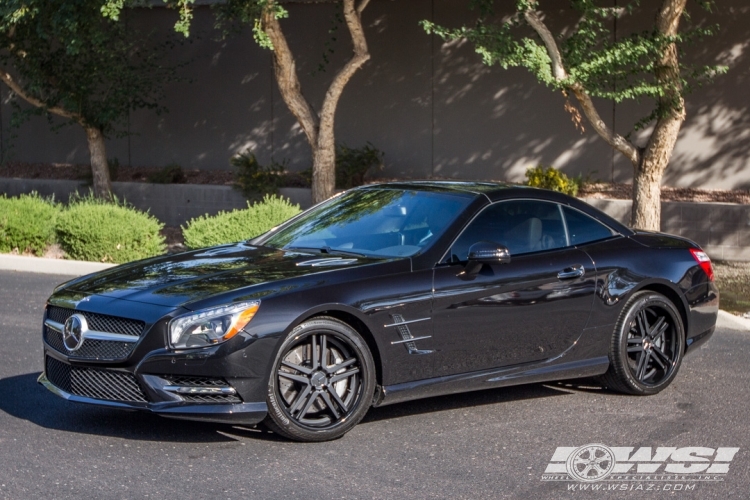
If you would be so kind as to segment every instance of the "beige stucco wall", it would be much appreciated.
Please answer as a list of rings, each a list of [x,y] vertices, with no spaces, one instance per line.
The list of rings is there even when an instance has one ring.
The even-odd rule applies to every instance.
[[[527,167],[539,163],[552,164],[572,174],[584,173],[605,180],[629,181],[633,169],[588,128],[584,134],[576,131],[563,107],[563,97],[538,84],[524,69],[485,68],[467,44],[447,44],[426,35],[417,23],[423,18],[454,26],[471,19],[464,0],[372,0],[364,15],[372,58],[347,86],[337,112],[337,141],[356,147],[370,141],[386,153],[387,175],[418,177],[429,176],[521,180]],[[130,117],[131,138],[109,140],[109,156],[134,165],[155,166],[177,163],[186,168],[229,168],[228,157],[250,147],[262,162],[287,159],[293,171],[310,166],[310,150],[274,85],[270,52],[258,48],[249,32],[218,42],[208,7],[198,7],[193,31],[199,38],[181,48],[176,56],[190,61],[183,72],[191,81],[167,86],[169,114],[159,116],[139,111]],[[666,184],[718,188],[750,187],[745,165],[750,154],[747,82],[750,68],[747,50],[750,43],[750,6],[739,0],[719,2],[717,12],[704,22],[720,22],[721,34],[688,48],[688,58],[700,64],[727,63],[731,68],[729,74],[688,96],[687,117],[666,178]],[[298,56],[298,68],[305,94],[316,107],[321,103],[327,84],[350,51],[345,26],[341,26],[327,72],[313,74],[320,63],[331,22],[332,4],[292,4],[290,18],[283,22],[292,48]],[[45,118],[33,119],[14,132],[9,129],[10,111],[7,88],[2,88],[2,149],[5,158],[33,162],[88,162],[88,153],[83,132],[73,126],[51,134]],[[600,103],[601,116],[621,133],[627,133],[634,122],[649,110],[647,105]],[[162,7],[135,13],[136,22],[168,34],[177,14]],[[551,1],[556,26],[574,21],[563,0]],[[624,24],[618,27],[618,34],[648,27]]]

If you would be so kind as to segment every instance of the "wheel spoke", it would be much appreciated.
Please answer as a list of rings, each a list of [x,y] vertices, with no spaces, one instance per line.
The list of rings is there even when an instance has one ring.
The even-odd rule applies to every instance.
[[[653,326],[649,328],[649,336],[653,339],[656,335],[662,328],[666,328],[663,326],[666,324],[666,320],[664,316],[659,316],[656,322]]]
[[[303,376],[290,373],[280,370],[278,370],[278,375],[281,377],[308,385],[309,385],[309,379]]]
[[[632,338],[628,338],[627,343],[630,344],[643,344],[643,338],[633,337]]]
[[[306,386],[298,395],[292,405],[289,409],[289,413],[293,415],[301,406],[305,401],[308,396],[312,390],[311,386]]]
[[[321,392],[320,394],[322,398],[326,405],[330,410],[332,412],[335,419],[339,419],[340,418],[340,414],[331,400],[331,399],[328,392]]]
[[[627,351],[628,353],[641,352],[643,351],[643,347],[639,345],[635,346],[628,347]]]
[[[650,355],[646,350],[641,355],[638,360],[638,365],[636,371],[636,378],[641,381],[643,381],[643,379]]]
[[[651,358],[656,364],[658,364],[661,369],[665,371],[667,370],[667,367],[662,361],[658,355],[652,355]]]
[[[336,390],[329,385],[327,388],[328,393],[344,412],[347,412],[349,409],[346,404],[342,401]]]
[[[358,367],[356,367],[352,369],[336,375],[330,378],[329,383],[332,384],[341,380],[351,377],[351,376],[356,374],[360,371]]]
[[[306,415],[310,408],[316,400],[318,398],[319,394],[318,392],[312,392],[312,393],[308,399],[304,407],[300,412],[297,417],[298,419],[302,419]]]
[[[641,309],[637,315],[638,323],[638,327],[639,333],[641,337],[647,337],[649,330],[648,320],[646,316],[646,312],[645,309]]]
[[[312,373],[312,370],[303,366],[292,363],[285,360],[282,360],[281,364],[287,367],[297,371],[304,374],[308,375]]]
[[[656,368],[651,368],[649,371],[644,374],[642,381],[648,380],[651,377],[656,373]],[[654,359],[653,355],[650,359]]]
[[[325,335],[321,335],[320,363],[319,367],[322,367],[324,371],[328,364],[328,357],[327,336]]]
[[[328,374],[332,374],[338,371],[343,368],[349,366],[354,363],[357,362],[357,358],[350,358],[336,365],[329,367],[324,367],[324,369]]]
[[[312,334],[311,339],[311,351],[312,371],[316,370],[319,366],[319,356],[317,347],[317,336]]]
[[[663,338],[663,336],[669,326],[669,323],[664,320],[663,316],[661,319],[665,321],[661,324],[657,330],[655,327],[654,332],[651,338],[655,341],[657,341],[661,338]]]
[[[660,347],[656,346],[653,346],[653,351],[657,356],[662,358],[663,361],[669,365],[673,364],[672,363],[672,360],[662,351]],[[656,356],[654,356],[654,359],[656,359]]]

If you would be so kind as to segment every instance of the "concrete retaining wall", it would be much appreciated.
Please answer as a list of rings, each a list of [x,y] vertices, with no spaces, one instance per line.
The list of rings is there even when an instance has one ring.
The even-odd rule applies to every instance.
[[[661,231],[681,235],[697,242],[715,259],[750,261],[750,205],[717,203],[663,202]],[[112,187],[117,196],[126,200],[141,210],[147,210],[167,225],[178,226],[197,216],[242,208],[247,205],[245,198],[236,190],[229,186],[178,184],[160,184],[115,182]],[[57,200],[67,201],[72,192],[87,192],[88,188],[76,181],[21,179],[0,178],[0,192],[11,196],[36,191],[44,196],[54,195]],[[625,224],[629,222],[632,201],[601,199],[584,199],[589,203]],[[305,209],[311,206],[311,194],[308,188],[282,188],[279,193]]]
[[[700,244],[712,258],[723,260],[739,260],[750,261],[750,205],[722,203],[661,202],[661,231],[686,237]],[[585,199],[586,202],[596,207],[625,224],[629,224],[632,202],[628,200]]]
[[[157,184],[126,182],[113,182],[113,190],[117,197],[126,200],[140,210],[147,210],[157,218],[169,226],[177,226],[185,224],[190,219],[206,214],[214,215],[220,211],[226,211],[247,207],[247,201],[241,193],[230,186],[183,184]],[[11,196],[35,191],[44,196],[54,195],[55,199],[67,202],[72,192],[87,193],[89,188],[79,181],[72,181],[37,179],[16,179],[0,178],[0,193],[5,193]],[[311,204],[311,194],[309,189],[299,188],[281,188],[280,194],[307,209]]]

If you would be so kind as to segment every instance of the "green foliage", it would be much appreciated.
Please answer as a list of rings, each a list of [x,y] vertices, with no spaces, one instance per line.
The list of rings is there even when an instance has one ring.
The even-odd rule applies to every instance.
[[[384,165],[383,161],[385,154],[370,143],[368,141],[365,146],[358,148],[350,148],[345,145],[339,144],[336,149],[336,164],[335,169],[336,185],[336,189],[348,189],[365,184],[365,177],[372,168],[383,169]],[[309,168],[298,173],[305,181],[307,185],[311,185],[312,181],[312,168]]]
[[[350,148],[345,145],[341,144],[337,146],[336,157],[336,189],[347,189],[365,184],[365,177],[369,170],[374,167],[380,169],[384,167],[383,161],[384,153],[373,146],[371,143],[367,142],[365,146],[358,148]]]
[[[165,239],[159,234],[164,225],[147,213],[141,212],[123,202],[114,199],[110,202],[101,200],[91,195],[72,199],[68,207],[59,215],[56,225],[59,243],[70,259],[117,263],[122,263],[159,255],[166,251]]]
[[[175,78],[175,67],[165,64],[164,56],[171,43],[156,44],[140,31],[137,23],[117,22],[103,17],[102,12],[110,13],[114,7],[106,0],[3,0],[0,4],[0,64],[6,69],[12,68],[17,82],[25,95],[41,104],[32,109],[15,107],[15,124],[31,113],[44,114],[51,110],[63,110],[68,116],[68,122],[99,129],[107,136],[127,135],[126,119],[130,110],[149,109],[159,112],[164,111],[164,82]],[[137,3],[130,0],[115,0],[114,5],[121,7]]]
[[[283,185],[286,162],[282,163],[273,162],[267,166],[260,165],[253,153],[243,153],[235,156],[230,159],[230,164],[238,170],[236,177],[237,181],[236,187],[240,190],[247,199],[252,200],[268,194],[278,194],[278,189]]]
[[[693,26],[674,36],[665,36],[655,29],[614,37],[611,29],[613,19],[634,14],[639,3],[635,0],[616,7],[599,7],[591,0],[571,0],[570,4],[578,13],[578,22],[572,29],[568,28],[557,40],[567,75],[563,78],[555,78],[550,54],[539,36],[529,36],[525,14],[536,10],[538,6],[535,0],[517,0],[515,11],[498,23],[494,11],[495,4],[508,5],[490,0],[473,0],[472,5],[479,13],[476,25],[457,28],[442,27],[429,21],[422,21],[423,29],[448,41],[465,39],[472,43],[486,65],[499,65],[506,69],[510,67],[525,67],[542,83],[554,89],[563,91],[576,87],[584,89],[589,95],[617,101],[651,98],[657,102],[654,111],[634,125],[636,130],[680,107],[680,97],[716,75],[728,71],[725,66],[692,66],[681,63],[678,76],[670,81],[658,81],[656,74],[663,69],[661,62],[666,46],[673,43],[680,47],[718,33],[718,26]],[[713,2],[700,2],[704,8],[710,8]]]
[[[273,50],[273,45],[263,28],[263,15],[267,13],[279,19],[288,17],[288,11],[282,6],[278,0],[229,0],[215,4],[217,15],[217,25],[226,30],[228,25],[235,23],[248,24],[252,27],[255,40],[262,48]],[[175,31],[182,34],[187,38],[190,34],[190,27],[193,17],[192,8],[196,0],[163,0],[166,4],[178,10],[179,17],[175,24]],[[100,9],[104,16],[116,21],[128,0],[104,0],[103,5]]]
[[[147,181],[151,183],[163,184],[182,183],[186,182],[186,177],[180,165],[176,164],[170,164],[156,172],[151,174],[147,177]]]
[[[248,201],[248,208],[229,212],[221,212],[214,216],[203,216],[190,220],[186,227],[182,228],[186,246],[190,248],[200,248],[249,239],[259,235],[287,220],[300,212],[300,205],[293,205],[286,199],[276,196],[266,195],[262,201],[251,205]]]
[[[546,168],[542,165],[527,169],[526,174],[526,185],[539,188],[547,189],[563,193],[572,196],[576,196],[584,181],[582,176],[571,178],[564,173],[550,166]]]
[[[0,252],[6,253],[16,250],[20,253],[31,252],[39,256],[43,255],[48,246],[56,242],[55,225],[60,209],[59,205],[52,199],[43,199],[36,192],[29,194],[23,194],[17,197],[8,198],[4,194],[0,196]]]

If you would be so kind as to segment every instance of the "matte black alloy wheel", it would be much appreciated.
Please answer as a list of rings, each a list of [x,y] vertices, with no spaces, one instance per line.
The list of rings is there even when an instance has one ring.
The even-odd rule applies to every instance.
[[[655,292],[638,292],[628,301],[619,320],[613,337],[610,358],[610,369],[604,377],[605,385],[624,392],[634,394],[655,394],[669,385],[676,375],[684,352],[685,336],[681,317],[675,306],[665,297]]]
[[[374,390],[374,373],[372,357],[365,342],[357,332],[346,324],[332,318],[314,318],[297,327],[285,340],[279,352],[269,383],[269,418],[266,422],[272,430],[289,438],[306,441],[319,441],[333,439],[341,436],[359,422],[369,408]]]

